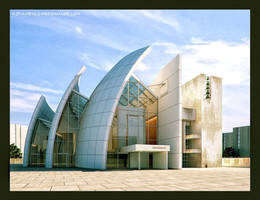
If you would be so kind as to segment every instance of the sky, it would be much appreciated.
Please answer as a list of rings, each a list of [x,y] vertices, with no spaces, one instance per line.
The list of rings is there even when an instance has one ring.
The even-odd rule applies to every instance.
[[[202,73],[208,76],[213,75],[222,78],[223,89],[222,132],[231,132],[233,127],[250,125],[250,10],[245,10],[10,10],[10,123],[15,123],[28,125],[34,109],[41,95],[45,96],[50,107],[55,111],[58,104],[63,94],[70,82],[83,65],[87,68],[80,81],[80,92],[89,98],[97,85],[105,75],[122,57],[135,50],[150,45],[152,50],[135,70],[134,74],[147,85],[151,84],[160,70],[178,54],[182,54],[182,82],[184,83]]]

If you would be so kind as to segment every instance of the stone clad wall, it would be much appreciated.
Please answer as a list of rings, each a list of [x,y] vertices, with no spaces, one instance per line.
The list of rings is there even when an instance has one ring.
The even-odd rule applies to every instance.
[[[221,167],[222,151],[222,78],[210,77],[211,99],[204,99],[202,103],[202,167],[208,166],[209,167]]]
[[[195,109],[195,120],[191,122],[191,128],[192,134],[199,135],[201,139],[197,140],[197,142],[200,147],[201,153],[199,160],[197,155],[195,159],[188,158],[193,164],[193,166],[202,167],[221,167],[222,149],[222,79],[215,77],[210,77],[210,86],[211,96],[209,99],[205,99],[206,89],[206,74],[201,74],[189,81],[182,86],[182,107],[187,108]]]
[[[222,167],[250,167],[250,158],[222,158]]]

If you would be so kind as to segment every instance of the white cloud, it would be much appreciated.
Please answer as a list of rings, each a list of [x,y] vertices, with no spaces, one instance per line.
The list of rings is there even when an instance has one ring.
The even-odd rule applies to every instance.
[[[127,11],[119,10],[114,11],[112,10],[88,10],[81,12],[87,15],[91,15],[100,18],[110,18],[116,19],[122,21],[131,22],[135,22],[135,18],[138,17],[138,13],[136,11],[132,11],[126,10]]]
[[[11,87],[10,92],[10,111],[13,112],[17,112],[32,113],[34,110],[36,105],[39,100],[41,95],[43,95],[41,93],[37,93],[29,91],[25,91],[17,89],[12,89]],[[58,97],[55,95],[56,96],[50,95],[45,95],[47,101],[51,101],[50,107],[54,110],[56,109],[58,101]]]
[[[110,38],[103,36],[105,35],[94,34],[96,35],[85,34],[84,36],[86,39],[91,40],[91,41],[104,46],[117,50],[124,52],[128,52],[132,50],[133,49],[131,49],[126,45],[125,44],[125,43],[116,42],[114,38],[114,40],[108,39]]]
[[[76,26],[75,29],[76,32],[80,34],[84,33],[82,32],[82,28],[81,28],[78,26]]]
[[[141,10],[140,12],[146,17],[157,22],[168,25],[175,29],[176,30],[180,30],[180,27],[178,22],[175,18],[171,16],[171,17],[165,15],[160,11],[155,11]]]
[[[36,105],[39,100],[41,95],[44,94],[48,102],[49,101],[53,103],[49,104],[52,109],[56,109],[58,103],[58,99],[63,92],[61,91],[43,87],[41,87],[29,84],[13,82],[11,82],[10,85],[11,86],[10,91],[10,110],[11,112],[15,112],[32,113],[34,110]]]
[[[156,46],[163,47],[165,48],[164,53],[169,54],[179,54],[181,52],[182,48],[177,46],[176,44],[169,42],[156,42],[152,43],[152,46]]]
[[[229,42],[221,40],[210,41],[206,41],[199,38],[192,37],[190,42],[186,45],[177,45],[171,42],[156,42],[151,45],[157,48],[163,48],[162,52],[169,55],[172,55],[172,59],[177,53],[182,55],[183,84],[201,73],[217,76],[223,79],[223,85],[249,85],[250,81],[250,45],[249,40],[245,38],[241,39],[241,42]],[[161,55],[158,55],[158,59]]]
[[[168,15],[164,12],[157,10],[104,10],[87,10],[89,11],[84,11],[85,14],[94,16],[100,18],[111,18],[122,21],[130,23],[134,23],[138,22],[140,23],[149,24],[151,28],[152,27],[162,30],[159,25],[159,24],[164,25],[171,26],[169,27],[176,29],[174,30],[180,31],[181,30],[180,25],[178,21],[174,15]]]
[[[108,71],[113,67],[113,64],[109,63],[106,61],[105,60],[103,64],[98,64],[94,61],[93,60],[87,53],[82,53],[79,55],[79,59],[84,62],[85,65],[88,66],[92,67],[93,68],[101,70]]]
[[[43,81],[42,79],[41,84],[49,86],[52,86],[53,85],[50,81],[44,80]]]
[[[227,132],[232,131],[233,126],[234,127],[248,125],[250,124],[250,91],[248,86],[225,86],[224,84],[223,89],[223,121],[223,132]]]
[[[58,94],[62,94],[63,92],[61,91],[48,88],[36,86],[35,85],[22,83],[16,82],[10,82],[10,84],[11,88],[18,89],[20,89],[32,91],[39,91],[49,93]]]
[[[195,43],[193,38],[192,43],[184,46],[183,59],[183,80],[184,82],[189,80],[200,73],[204,73],[208,75],[212,75],[220,77],[223,79],[223,85],[249,85],[250,75],[250,45],[247,41],[243,41],[235,43],[228,42],[220,40],[214,41],[205,41],[196,39]]]
[[[191,38],[191,43],[194,44],[208,44],[208,41],[205,41],[200,38],[194,37]]]
[[[10,90],[11,98],[12,96],[21,97],[27,100],[38,101],[40,98],[41,94],[37,93],[25,92],[20,90],[12,89]]]
[[[10,108],[11,112],[17,112],[32,113],[36,105],[35,102],[29,102],[25,100],[22,98],[11,97],[10,100]]]
[[[136,68],[135,70],[140,71],[147,71],[149,68],[147,65],[142,62],[140,62]]]
[[[35,93],[27,92],[15,89],[11,89],[10,92],[10,110],[14,112],[22,112],[29,113],[33,112],[34,109],[41,95],[37,93]]]

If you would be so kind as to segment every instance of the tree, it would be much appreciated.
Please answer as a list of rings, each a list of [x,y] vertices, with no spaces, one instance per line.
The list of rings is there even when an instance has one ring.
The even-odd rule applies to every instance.
[[[223,157],[237,157],[238,156],[237,152],[235,152],[234,148],[230,147],[229,147],[225,148],[225,149],[223,153]]]
[[[11,144],[10,147],[10,158],[22,158],[22,153],[21,153],[19,148],[14,144]]]

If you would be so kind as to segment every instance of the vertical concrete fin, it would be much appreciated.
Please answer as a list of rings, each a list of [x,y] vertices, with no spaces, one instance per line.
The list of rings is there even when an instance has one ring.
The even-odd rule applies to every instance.
[[[166,145],[170,145],[170,151],[168,157],[168,162],[169,168],[182,168],[182,101],[181,94],[182,76],[181,55],[177,55],[174,59],[169,62],[158,74],[155,80],[149,88],[158,96],[158,124],[159,130],[157,136],[157,140],[159,144]]]
[[[53,153],[55,137],[56,133],[59,123],[60,119],[66,104],[72,91],[74,90],[79,91],[79,87],[78,85],[79,79],[82,74],[85,70],[86,68],[83,66],[80,71],[76,74],[74,78],[71,82],[63,95],[63,96],[56,110],[56,112],[52,121],[52,124],[49,132],[47,148],[46,155],[45,167],[48,168],[52,168],[53,162]]]

